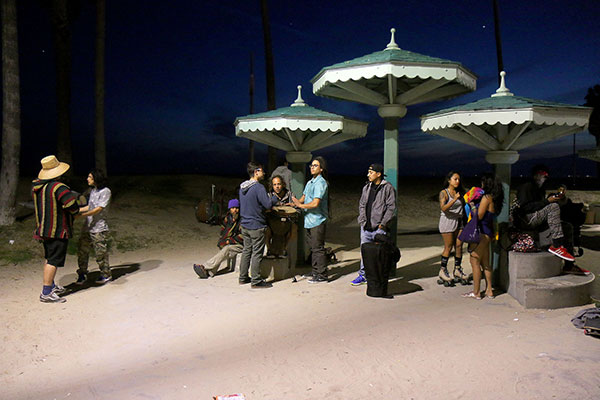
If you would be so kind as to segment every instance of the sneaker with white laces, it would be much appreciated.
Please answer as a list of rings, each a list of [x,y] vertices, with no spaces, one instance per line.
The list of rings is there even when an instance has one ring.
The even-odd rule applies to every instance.
[[[567,261],[574,261],[575,259],[566,249],[564,246],[557,247],[551,246],[548,249],[549,252]]]
[[[48,295],[40,294],[40,301],[46,303],[63,303],[67,301],[67,299],[58,296],[55,292],[51,291]]]
[[[366,278],[362,275],[359,274],[355,279],[351,281],[351,285],[354,286],[358,286],[366,284],[367,282]]]
[[[54,285],[53,289],[52,287],[52,292],[58,295],[64,294],[67,290],[67,289],[59,285],[55,284]]]

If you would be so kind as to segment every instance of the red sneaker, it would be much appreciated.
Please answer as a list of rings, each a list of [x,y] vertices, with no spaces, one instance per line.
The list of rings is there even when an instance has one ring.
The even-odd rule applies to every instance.
[[[576,259],[565,249],[564,245],[557,248],[558,247],[550,246],[548,250],[551,253],[567,261],[573,261]]]
[[[570,265],[565,264],[563,268],[563,273],[569,274],[580,275],[590,275],[590,271],[584,269],[574,264],[570,264]]]

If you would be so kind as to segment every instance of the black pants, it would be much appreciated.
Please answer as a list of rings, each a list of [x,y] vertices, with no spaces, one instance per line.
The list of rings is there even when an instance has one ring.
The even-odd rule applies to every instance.
[[[328,276],[325,246],[326,226],[326,222],[325,222],[313,228],[306,229],[306,245],[311,249],[312,257],[312,271],[314,275],[326,278]]]
[[[388,282],[391,268],[396,265],[393,256],[393,247],[387,244],[372,242],[368,242],[361,245],[361,255],[365,268],[365,276],[367,280],[367,288],[366,295],[373,297],[387,297]]]

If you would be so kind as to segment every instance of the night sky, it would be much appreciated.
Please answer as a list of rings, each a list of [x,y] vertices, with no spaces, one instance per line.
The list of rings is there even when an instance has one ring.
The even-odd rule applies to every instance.
[[[106,127],[109,174],[155,173],[244,174],[249,141],[234,136],[234,118],[249,114],[249,54],[254,53],[256,112],[266,111],[266,96],[263,37],[259,0],[218,2],[183,0],[161,1],[107,0],[106,85]],[[457,1],[285,1],[269,1],[275,67],[277,107],[289,106],[296,97],[296,85],[303,85],[303,99],[313,107],[369,122],[368,137],[337,145],[315,153],[329,159],[331,173],[364,173],[371,162],[383,162],[383,124],[374,107],[313,96],[310,81],[321,68],[384,49],[390,38],[389,28],[396,27],[396,41],[402,49],[459,62],[479,76],[476,92],[452,100],[409,107],[407,116],[400,121],[400,175],[443,175],[450,169],[458,169],[468,176],[490,169],[482,151],[420,132],[420,115],[490,96],[498,87],[492,1],[473,0]],[[600,82],[600,7],[597,1],[499,0],[503,50],[508,88],[518,96],[582,105],[588,88]],[[24,176],[38,173],[40,157],[56,152],[56,115],[54,54],[49,14],[36,0],[18,1],[23,144],[21,169]],[[75,170],[81,175],[93,166],[95,7],[85,0],[73,27],[72,134]],[[513,174],[525,173],[534,162],[553,158],[554,175],[568,175],[572,172],[573,136],[522,151],[520,161],[513,166]],[[576,149],[595,147],[594,138],[586,131],[576,136]],[[593,162],[581,159],[577,163],[578,174],[594,174]],[[257,143],[257,160],[266,163],[266,147]]]

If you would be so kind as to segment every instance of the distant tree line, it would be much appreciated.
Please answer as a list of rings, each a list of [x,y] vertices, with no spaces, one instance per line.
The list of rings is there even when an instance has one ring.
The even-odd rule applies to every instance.
[[[71,142],[71,117],[70,113],[71,93],[71,29],[73,22],[78,16],[84,1],[96,5],[96,71],[95,94],[96,105],[95,120],[95,167],[107,173],[104,125],[104,60],[105,38],[105,0],[38,0],[39,4],[47,10],[52,24],[56,61],[57,145],[56,154],[59,159],[72,165],[73,161]],[[2,163],[0,171],[0,227],[14,224],[16,212],[16,195],[19,177],[19,172],[21,137],[20,110],[20,85],[18,57],[17,14],[16,0],[0,0],[0,5],[2,28],[2,86],[3,91],[2,102],[3,123],[2,130]]]

